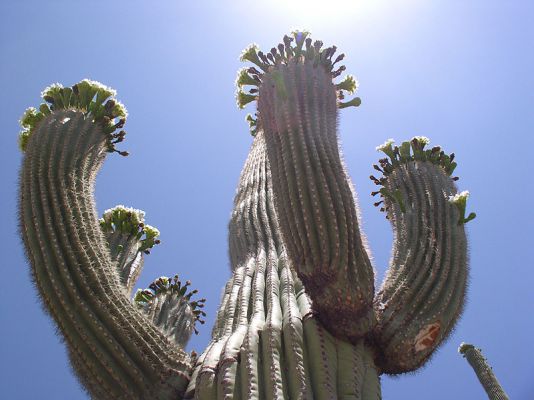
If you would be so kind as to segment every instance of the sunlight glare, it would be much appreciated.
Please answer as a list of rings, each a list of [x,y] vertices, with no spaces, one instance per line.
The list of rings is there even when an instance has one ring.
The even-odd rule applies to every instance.
[[[376,12],[383,7],[384,1],[354,0],[272,0],[272,9],[278,13],[290,14],[293,19],[304,27],[311,25],[315,25],[328,26],[332,27],[341,24],[347,23],[356,18],[369,15]]]

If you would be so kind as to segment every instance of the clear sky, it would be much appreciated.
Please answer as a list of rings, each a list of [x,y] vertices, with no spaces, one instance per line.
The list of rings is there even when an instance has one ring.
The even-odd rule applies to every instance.
[[[222,287],[229,276],[226,230],[239,173],[251,142],[243,112],[235,108],[234,85],[240,51],[253,41],[268,50],[293,28],[307,28],[327,45],[334,44],[346,55],[347,71],[359,78],[362,106],[341,112],[340,133],[346,162],[358,192],[364,227],[370,243],[380,284],[389,260],[392,234],[384,215],[372,206],[372,165],[379,157],[374,147],[390,137],[400,141],[422,134],[457,155],[460,189],[471,191],[467,212],[475,211],[479,216],[467,225],[470,242],[471,271],[468,304],[454,334],[424,369],[412,375],[383,379],[383,399],[482,399],[486,398],[474,374],[457,352],[458,343],[465,341],[481,346],[512,400],[534,399],[534,313],[533,200],[534,56],[534,7],[531,1],[389,0],[338,2],[334,0],[296,1],[208,1],[5,1],[0,1],[0,113],[1,229],[3,286],[0,295],[2,338],[0,342],[0,397],[8,399],[86,399],[70,371],[63,347],[51,321],[43,313],[32,286],[17,231],[16,204],[18,171],[22,157],[17,148],[18,120],[25,108],[39,104],[41,90],[54,81],[69,85],[87,77],[114,87],[129,110],[127,141],[120,148],[130,150],[130,157],[110,156],[98,178],[96,196],[100,212],[119,203],[146,210],[147,222],[160,228],[163,243],[147,258],[140,286],[161,275],[182,274],[207,298],[208,321],[188,347],[201,352],[207,343]]]

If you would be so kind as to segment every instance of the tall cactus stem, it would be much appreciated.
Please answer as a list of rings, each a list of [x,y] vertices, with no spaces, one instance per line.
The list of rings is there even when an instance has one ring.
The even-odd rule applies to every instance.
[[[259,131],[254,140],[250,154],[244,166],[235,200],[230,227],[230,256],[233,274],[225,289],[210,343],[196,363],[185,398],[211,399],[215,398],[256,399],[273,398],[328,399],[342,390],[348,394],[338,398],[379,399],[378,373],[374,365],[372,350],[361,341],[356,345],[334,338],[313,313],[311,301],[285,252],[274,205],[271,175],[263,132]],[[341,387],[337,375],[339,370],[337,354],[349,350],[354,354],[349,367],[353,374],[359,374],[371,383],[372,390],[352,380],[353,375],[349,372]]]
[[[359,226],[353,192],[340,157],[337,139],[338,108],[345,107],[336,100],[343,90],[353,92],[357,86],[355,80],[349,77],[336,86],[332,81],[345,68],[333,69],[332,57],[336,46],[323,49],[320,40],[312,44],[307,33],[295,33],[295,46],[282,45],[287,51],[269,62],[269,66],[264,73],[259,74],[258,113],[257,128],[263,130],[271,169],[275,201],[283,239],[289,256],[313,301],[318,318],[338,337],[357,340],[365,335],[375,323],[372,301],[374,288],[374,274]],[[359,105],[359,99],[352,104]]]

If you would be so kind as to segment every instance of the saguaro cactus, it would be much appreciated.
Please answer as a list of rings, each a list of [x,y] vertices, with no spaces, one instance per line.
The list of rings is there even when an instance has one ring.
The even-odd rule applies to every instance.
[[[333,82],[345,69],[334,47],[324,48],[320,41],[313,42],[307,32],[296,32],[266,54],[253,45],[245,50],[241,59],[256,64],[238,72],[238,106],[257,101],[257,116],[247,116],[254,141],[240,178],[229,228],[229,241],[232,276],[226,285],[208,348],[197,358],[182,350],[201,316],[204,299],[195,301],[179,278],[160,277],[129,301],[129,296],[142,267],[143,254],[157,242],[158,230],[144,224],[144,213],[120,206],[106,212],[99,222],[93,200],[94,178],[108,152],[120,152],[114,146],[123,140],[126,111],[109,88],[85,80],[68,89],[54,84],[42,94],[46,103],[25,113],[20,144],[25,153],[21,176],[20,207],[21,230],[36,283],[44,303],[65,338],[73,366],[90,395],[95,398],[300,399],[380,399],[380,374],[410,372],[422,366],[452,330],[463,307],[467,277],[467,260],[464,224],[475,215],[465,216],[467,192],[458,193],[451,176],[455,166],[454,155],[446,155],[439,147],[427,148],[428,138],[416,137],[395,147],[391,140],[377,148],[386,155],[375,168],[383,174],[378,178],[371,176],[381,200],[376,203],[391,222],[395,234],[391,264],[383,285],[375,295],[373,270],[359,222],[354,193],[339,152],[337,137],[338,109],[361,104],[359,97],[343,102],[345,94],[357,90],[355,78],[349,76],[337,83]]]

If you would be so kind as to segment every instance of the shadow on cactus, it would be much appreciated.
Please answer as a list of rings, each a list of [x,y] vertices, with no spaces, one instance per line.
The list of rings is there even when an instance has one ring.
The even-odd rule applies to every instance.
[[[456,165],[453,158],[438,147],[426,148],[429,140],[420,136],[394,147],[392,140],[377,148],[386,155],[375,168],[383,175],[371,178],[379,187],[374,194],[382,198],[376,203],[393,225],[394,239],[390,268],[381,287],[375,293],[373,269],[359,224],[353,189],[340,156],[337,130],[339,109],[360,105],[360,99],[344,100],[358,88],[352,75],[335,82],[346,68],[338,65],[345,56],[311,38],[307,32],[295,32],[265,54],[253,44],[242,53],[242,60],[255,64],[239,71],[237,99],[239,108],[256,101],[257,112],[246,117],[254,139],[239,182],[229,227],[229,241],[232,275],[224,290],[209,345],[198,357],[183,350],[198,321],[202,323],[204,299],[195,300],[188,284],[176,278],[161,277],[131,298],[131,291],[141,271],[145,254],[158,242],[158,230],[144,223],[144,212],[118,205],[97,219],[93,197],[95,177],[108,152],[128,153],[115,149],[125,136],[126,111],[110,88],[85,80],[68,89],[56,84],[42,92],[45,102],[37,109],[28,109],[21,120],[20,147],[25,153],[20,182],[20,227],[36,284],[44,304],[64,336],[73,367],[92,398],[164,399],[267,398],[316,399],[380,399],[380,375],[408,372],[420,368],[451,332],[463,308],[467,279],[467,247],[464,224],[475,217],[473,213],[465,217],[467,192],[458,193],[451,175]]]

